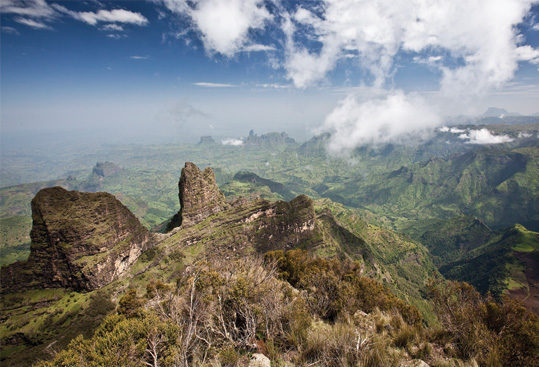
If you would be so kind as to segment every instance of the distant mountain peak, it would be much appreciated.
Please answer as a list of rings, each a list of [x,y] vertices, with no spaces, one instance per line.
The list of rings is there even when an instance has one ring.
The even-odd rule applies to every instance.
[[[520,116],[520,114],[518,113],[512,112],[508,112],[506,109],[493,107],[489,107],[486,112],[481,115],[483,117],[492,117],[503,118],[507,116]]]
[[[97,162],[94,168],[93,169],[92,173],[95,174],[100,177],[107,177],[119,172],[121,172],[123,169],[115,164],[111,162]]]

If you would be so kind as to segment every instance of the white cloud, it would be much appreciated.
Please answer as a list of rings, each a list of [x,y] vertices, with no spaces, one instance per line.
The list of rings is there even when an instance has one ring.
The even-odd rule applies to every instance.
[[[517,48],[517,53],[519,62],[520,61],[527,61],[535,64],[539,64],[539,49],[533,49],[531,46],[527,45],[526,46],[522,46]]]
[[[371,84],[374,89],[382,89],[391,84],[393,76],[399,68],[397,55],[404,52],[412,56],[415,63],[427,64],[439,77],[440,90],[431,99],[438,107],[461,106],[471,96],[483,95],[503,86],[512,79],[520,61],[536,62],[538,51],[529,46],[518,46],[522,40],[515,25],[522,23],[534,0],[412,0],[404,2],[389,0],[323,0],[323,6],[312,5],[317,9],[310,9],[308,3],[282,18],[281,27],[286,37],[284,66],[288,77],[297,88],[305,88],[318,84],[336,67],[340,59],[358,54],[357,75],[359,85]],[[440,120],[435,109],[416,97],[393,92],[387,98],[358,103],[354,96],[348,96],[326,119],[320,131],[332,132],[329,148],[333,151],[349,150],[359,145],[371,143],[397,142],[430,127],[436,126]],[[473,132],[469,141],[490,141],[484,136]],[[447,131],[457,134],[463,132],[454,128]],[[364,77],[366,71],[371,77]]]
[[[37,29],[46,29],[50,30],[53,28],[48,25],[42,22],[27,18],[18,17],[13,19],[20,24],[26,25],[32,28]]]
[[[288,39],[285,66],[288,77],[297,87],[304,88],[323,80],[326,74],[334,68],[338,60],[349,55],[349,50],[355,50],[359,56],[361,67],[369,71],[373,79],[372,86],[383,87],[395,72],[394,60],[399,51],[422,54],[417,60],[436,67],[443,73],[440,82],[442,93],[452,97],[481,93],[501,86],[512,78],[520,60],[536,60],[535,51],[530,47],[517,47],[518,39],[515,26],[523,20],[530,8],[533,0],[451,0],[414,0],[403,2],[396,2],[392,0],[324,0],[322,18],[302,7],[289,17],[284,17],[282,28]],[[309,33],[310,39],[320,42],[321,48],[316,52],[297,44],[296,33]],[[449,55],[442,59],[439,52]]]
[[[435,67],[439,67],[440,63],[443,59],[443,57],[439,55],[437,56],[432,56],[426,57],[414,56],[413,59],[414,62],[420,64],[424,64],[428,66]]]
[[[242,49],[249,39],[248,33],[250,29],[259,29],[264,27],[265,22],[271,20],[272,17],[264,5],[262,0],[194,0],[188,4],[187,0],[162,0],[163,4],[172,12],[182,14],[188,16],[196,28],[200,33],[206,50],[210,53],[216,52],[226,56],[231,57]]]
[[[80,20],[86,23],[91,25],[95,25],[100,22],[111,23],[116,23],[133,24],[141,26],[145,25],[149,22],[142,14],[122,9],[116,9],[112,10],[100,10],[97,12],[75,12],[69,11],[68,13],[76,19]]]
[[[224,88],[237,87],[237,85],[229,84],[216,83],[208,82],[198,82],[194,83],[191,83],[196,86],[215,88]]]
[[[533,134],[532,134],[528,132],[521,132],[518,134],[518,138],[521,139],[523,139],[532,137]]]
[[[120,39],[127,38],[127,35],[125,34],[107,34],[106,37],[118,40]],[[134,59],[138,58],[135,56],[134,57],[130,57]],[[139,58],[144,58],[142,57],[137,57]]]
[[[291,87],[288,85],[279,84],[273,83],[269,84],[268,83],[264,84],[257,84],[256,87],[263,88],[281,89],[287,89]]]
[[[22,16],[36,18],[53,18],[56,14],[55,10],[48,5],[45,0],[2,0],[0,3],[0,12],[6,14],[10,13],[15,14]]]
[[[505,143],[513,141],[513,139],[506,135],[493,135],[488,129],[484,128],[479,130],[472,130],[465,134],[460,135],[459,138],[466,140],[469,140],[465,143],[472,144],[496,144]]]
[[[283,30],[286,36],[286,53],[285,68],[287,71],[287,78],[293,81],[294,85],[299,88],[305,88],[319,81],[325,77],[326,73],[334,67],[338,58],[340,51],[340,44],[335,39],[331,39],[330,42],[326,42],[319,54],[311,53],[306,47],[297,45],[294,41],[294,34],[297,28],[289,17],[285,16],[283,24]],[[298,10],[299,15],[296,14],[295,20],[313,23],[313,17],[306,14],[304,9]]]
[[[44,0],[0,0],[0,12],[7,14],[18,14],[20,17],[13,19],[22,24],[27,25],[36,29],[52,29],[51,25],[46,25],[45,21],[50,22],[61,17],[63,15],[67,15],[91,25],[96,25],[99,23],[117,23],[141,25],[145,25],[149,22],[142,14],[123,9],[105,10],[100,10],[96,12],[78,12],[72,11],[63,6],[56,3],[49,4]],[[122,31],[123,27],[113,24],[105,24],[102,29],[107,30]]]
[[[242,49],[242,51],[249,52],[272,51],[276,50],[274,46],[271,46],[259,44],[251,44],[253,45],[244,46]]]
[[[150,56],[148,55],[141,56],[133,55],[135,56],[130,56],[130,59],[139,60],[145,60],[150,59]]]
[[[239,146],[243,145],[243,141],[238,139],[228,138],[230,139],[225,139],[221,141],[222,143],[222,145],[229,146]]]
[[[115,24],[106,24],[102,26],[101,30],[108,31],[116,31],[120,32],[124,31],[124,29],[121,25]]]
[[[18,35],[19,33],[15,28],[7,26],[2,26],[1,29],[3,33],[13,34]]]
[[[539,23],[535,24],[534,24],[532,28],[534,31],[539,31]]]
[[[466,130],[453,127],[451,128],[445,126],[439,129],[442,132],[449,132],[455,134],[460,134],[466,132]]]
[[[407,143],[424,139],[432,133],[434,129],[441,122],[438,116],[423,99],[415,95],[406,95],[402,92],[398,91],[383,98],[360,103],[353,96],[349,96],[327,116],[323,125],[317,133],[326,132],[331,133],[328,148],[331,153],[345,153],[358,146],[369,144],[400,143]]]

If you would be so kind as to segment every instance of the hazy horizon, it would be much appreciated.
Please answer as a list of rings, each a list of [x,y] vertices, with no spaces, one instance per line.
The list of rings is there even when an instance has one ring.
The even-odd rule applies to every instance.
[[[51,139],[50,144],[62,144],[67,135],[106,142],[141,142],[192,141],[203,135],[239,137],[253,129],[260,134],[285,131],[298,140],[304,140],[315,133],[328,132],[355,137],[353,145],[379,141],[381,135],[395,137],[441,126],[446,116],[479,115],[492,106],[527,115],[539,112],[539,2],[526,0],[427,2],[416,0],[404,3],[382,0],[361,2],[342,0],[300,1],[262,0],[174,0],[82,2],[33,0],[1,0],[1,128],[3,141],[14,136],[31,139]]]

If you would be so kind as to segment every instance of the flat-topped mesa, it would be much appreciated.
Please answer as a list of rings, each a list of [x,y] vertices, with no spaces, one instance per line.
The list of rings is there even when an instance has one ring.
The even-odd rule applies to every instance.
[[[212,169],[208,167],[202,171],[194,164],[186,161],[185,166],[182,170],[179,182],[179,199],[181,207],[179,213],[174,216],[166,229],[171,230],[176,227],[181,226],[191,226],[201,222],[213,214],[227,209],[231,206],[226,201],[225,197],[216,184],[215,176]]]
[[[126,272],[142,253],[153,245],[150,233],[127,208],[112,195],[104,192],[88,193],[64,190],[61,186],[40,190],[32,201],[32,210],[33,224],[31,232],[31,251],[28,261],[16,263],[1,269],[1,280],[3,291],[12,291],[35,288],[46,288],[67,287],[79,290],[93,290],[108,284]]]

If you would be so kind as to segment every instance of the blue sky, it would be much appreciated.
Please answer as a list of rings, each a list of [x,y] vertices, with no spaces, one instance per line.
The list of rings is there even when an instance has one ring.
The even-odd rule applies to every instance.
[[[490,105],[525,114],[539,112],[539,2],[524,0],[415,0],[403,1],[375,0],[363,1],[341,0],[305,1],[213,0],[91,1],[0,0],[1,20],[1,133],[70,130],[120,131],[131,134],[193,137],[202,135],[237,136],[253,128],[260,133],[285,130],[293,136],[327,131],[356,136],[355,142],[376,141],[381,135],[396,136],[443,124],[445,115],[480,114]]]

